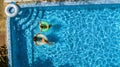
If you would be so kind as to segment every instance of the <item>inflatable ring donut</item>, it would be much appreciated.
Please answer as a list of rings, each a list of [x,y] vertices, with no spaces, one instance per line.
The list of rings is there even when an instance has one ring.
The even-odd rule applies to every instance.
[[[45,22],[41,22],[40,25],[43,25],[41,24],[48,26],[49,26],[49,23]],[[44,32],[49,30],[49,28],[48,28],[47,28],[40,29]]]
[[[10,4],[6,6],[5,11],[6,15],[9,17],[13,17],[17,15],[18,13],[18,6],[15,4]],[[10,8],[11,9],[15,10],[12,12],[10,12]]]
[[[42,34],[38,34],[36,36],[41,38],[45,38],[43,39],[48,40],[46,36]],[[42,45],[47,44],[39,41],[35,43],[38,45]]]

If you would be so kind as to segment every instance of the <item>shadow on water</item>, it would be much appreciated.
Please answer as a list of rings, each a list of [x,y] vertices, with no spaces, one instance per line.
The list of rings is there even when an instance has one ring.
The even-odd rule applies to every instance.
[[[44,61],[39,58],[38,58],[36,62],[34,62],[34,67],[54,67],[54,66],[50,58],[48,58],[48,59]]]
[[[55,34],[50,34],[48,35],[47,36],[48,40],[51,42],[55,42],[55,43],[59,41],[60,38]]]
[[[48,34],[47,37],[50,42],[55,42],[55,43],[59,41],[60,37],[57,36],[59,35],[55,34],[60,31],[62,25],[58,24],[54,24],[56,25],[53,25],[51,31],[52,29],[52,33]]]
[[[59,32],[61,29],[62,25],[60,24],[56,24],[52,26],[53,28],[51,29],[55,32]]]

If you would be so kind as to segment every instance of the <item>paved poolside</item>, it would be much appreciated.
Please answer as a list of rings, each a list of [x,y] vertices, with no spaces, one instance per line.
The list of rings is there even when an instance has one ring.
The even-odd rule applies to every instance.
[[[6,25],[5,27],[6,23],[6,20],[4,12],[4,5],[6,4],[3,4],[4,0],[0,0],[0,46],[6,44]]]

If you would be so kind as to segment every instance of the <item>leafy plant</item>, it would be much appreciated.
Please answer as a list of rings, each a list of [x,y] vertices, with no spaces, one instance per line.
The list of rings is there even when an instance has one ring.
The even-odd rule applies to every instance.
[[[7,67],[8,65],[8,61],[7,52],[7,48],[4,44],[4,46],[0,46],[0,67]]]

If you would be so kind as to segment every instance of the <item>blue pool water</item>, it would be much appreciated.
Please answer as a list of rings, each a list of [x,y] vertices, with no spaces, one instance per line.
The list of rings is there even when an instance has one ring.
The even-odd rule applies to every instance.
[[[120,5],[80,5],[78,6],[58,6],[40,7],[42,6],[36,7],[21,7],[19,12],[17,16],[10,19],[9,23],[10,23],[11,50],[12,58],[12,67],[120,67],[120,9]],[[41,33],[47,36],[50,41],[54,41],[56,43],[51,46],[46,45],[42,46],[36,46],[33,41],[33,37],[38,33]],[[39,25],[40,20],[41,21],[45,21],[50,23],[53,24],[52,28],[47,32],[40,32]]]

